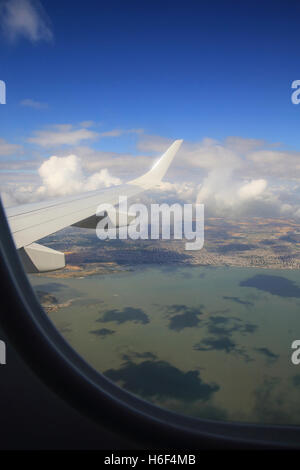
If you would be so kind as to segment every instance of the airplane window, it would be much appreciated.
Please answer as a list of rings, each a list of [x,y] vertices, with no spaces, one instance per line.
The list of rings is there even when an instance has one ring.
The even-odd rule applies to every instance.
[[[190,2],[190,8],[181,2],[129,2],[83,2],[74,2],[70,15],[68,2],[19,0],[6,0],[0,4],[0,49],[5,63],[0,80],[0,182],[1,196],[14,245],[41,307],[53,325],[71,347],[98,373],[148,406],[156,405],[162,412],[220,423],[291,426],[300,424],[299,396],[300,384],[300,278],[300,204],[299,125],[300,82],[295,65],[299,32],[299,5],[292,10],[281,0],[270,10],[268,2],[228,6],[228,2]]]

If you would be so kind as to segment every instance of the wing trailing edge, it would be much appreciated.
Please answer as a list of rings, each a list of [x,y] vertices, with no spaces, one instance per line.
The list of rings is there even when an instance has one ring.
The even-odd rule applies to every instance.
[[[64,268],[65,266],[65,257],[64,253],[60,252],[36,243],[23,247],[18,251],[22,262],[26,272],[29,273],[40,273],[52,271]]]

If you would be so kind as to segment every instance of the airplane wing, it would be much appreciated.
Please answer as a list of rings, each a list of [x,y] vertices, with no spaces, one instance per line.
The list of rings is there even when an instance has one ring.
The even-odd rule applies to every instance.
[[[35,243],[36,241],[71,225],[82,227],[94,228],[99,220],[96,216],[96,210],[99,204],[107,203],[113,205],[119,204],[119,196],[132,197],[158,184],[162,179],[169,167],[183,140],[176,140],[161,157],[149,172],[142,176],[123,185],[108,188],[89,192],[83,194],[37,203],[23,205],[5,209],[13,238],[27,272],[44,272],[59,269],[65,266],[65,254]]]

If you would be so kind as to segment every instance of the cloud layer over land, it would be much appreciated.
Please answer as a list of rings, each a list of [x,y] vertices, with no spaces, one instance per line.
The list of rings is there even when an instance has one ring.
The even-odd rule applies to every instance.
[[[147,135],[142,129],[116,129],[99,131],[92,122],[82,122],[80,126],[68,124],[53,125],[47,128],[37,130],[26,139],[23,146],[0,138],[0,185],[7,205],[69,194],[78,193],[119,184],[142,174],[150,168],[161,153],[165,151],[172,140],[164,137]],[[258,216],[268,217],[277,216],[300,218],[300,153],[282,150],[278,144],[272,144],[259,140],[236,137],[229,137],[222,142],[207,138],[197,142],[185,141],[170,168],[164,182],[141,197],[143,202],[159,202],[204,203],[207,216],[229,217]],[[136,153],[124,153],[101,150],[101,141],[109,139],[118,139],[130,134],[136,140]],[[28,146],[32,153],[34,157],[28,156]],[[19,158],[26,151],[26,158]]]

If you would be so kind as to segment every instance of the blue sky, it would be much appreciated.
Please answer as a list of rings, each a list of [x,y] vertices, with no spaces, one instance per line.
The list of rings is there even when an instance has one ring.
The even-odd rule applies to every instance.
[[[87,172],[106,170],[123,181],[122,165],[128,167],[133,156],[137,170],[145,168],[146,156],[162,151],[172,139],[184,138],[182,162],[197,170],[198,185],[204,181],[203,197],[212,197],[211,184],[219,185],[216,172],[231,169],[227,185],[235,184],[237,194],[244,183],[260,189],[255,195],[270,200],[271,195],[261,188],[280,187],[284,192],[282,203],[291,202],[291,187],[300,188],[299,143],[300,107],[291,103],[291,82],[300,78],[299,59],[300,30],[299,25],[300,4],[296,1],[213,1],[123,0],[72,2],[65,0],[0,0],[0,78],[7,84],[7,105],[0,105],[0,185],[3,190],[8,183],[12,192],[14,175],[16,186],[38,184],[38,177],[46,186],[45,172],[39,170],[43,162],[55,155],[64,159],[71,153],[76,155],[80,179]],[[75,162],[60,160],[50,164],[52,173],[61,164],[65,169]],[[236,196],[223,191],[219,196],[231,205]],[[183,164],[177,168],[177,175],[182,173]]]
[[[300,4],[296,2],[180,1],[148,1],[72,2],[72,8],[69,1],[44,0],[42,3],[49,18],[52,40],[31,41],[19,35],[12,44],[2,33],[0,45],[1,63],[1,78],[7,82],[7,106],[0,108],[1,132],[12,141],[20,141],[33,130],[45,125],[61,123],[77,123],[87,120],[101,122],[104,130],[115,128],[144,128],[148,133],[192,140],[208,137],[219,139],[232,135],[278,141],[289,147],[299,149],[300,107],[291,105],[291,82],[299,77],[299,51],[300,35],[299,20]],[[19,105],[25,98],[48,104],[48,109],[39,110]],[[117,148],[119,143],[106,141],[104,145]]]

